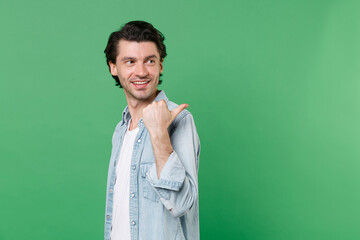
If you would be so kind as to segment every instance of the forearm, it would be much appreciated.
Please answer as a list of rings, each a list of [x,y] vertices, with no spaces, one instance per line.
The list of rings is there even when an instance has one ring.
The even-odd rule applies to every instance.
[[[159,102],[154,101],[143,109],[143,117],[144,123],[146,127],[150,134],[155,158],[158,179],[162,169],[166,163],[170,155],[173,151],[168,131],[168,128],[178,115],[181,112],[188,107],[188,104],[181,104],[171,111],[168,108],[167,104],[165,100],[160,100]]]
[[[155,160],[157,173],[157,177],[160,178],[160,174],[168,159],[173,151],[173,150],[168,132],[167,131],[159,131],[156,133],[150,133],[151,139]]]
[[[160,197],[161,201],[174,217],[178,217],[186,213],[193,205],[197,200],[198,185],[197,184],[197,173],[200,144],[192,116],[188,112],[176,119],[179,113],[189,105],[182,104],[170,112],[166,105],[166,101],[161,101],[152,103],[143,110],[143,117],[144,123],[150,135],[155,161],[155,163],[146,174],[146,178],[154,188]]]
[[[192,116],[190,115],[183,118],[170,132],[170,139],[172,152],[169,157],[165,160],[165,164],[161,170],[161,174],[157,171],[156,164],[149,171],[147,178],[156,191],[159,195],[161,200],[164,205],[171,213],[174,217],[178,217],[186,213],[193,205],[197,201],[198,185],[197,177],[199,153],[200,153],[200,144],[193,120]]]

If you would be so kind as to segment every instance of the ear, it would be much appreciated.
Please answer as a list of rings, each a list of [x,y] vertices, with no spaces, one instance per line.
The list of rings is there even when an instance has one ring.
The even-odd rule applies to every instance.
[[[163,57],[160,62],[160,73],[164,72],[163,71],[163,59],[164,61]]]
[[[116,76],[118,75],[117,68],[116,69],[116,64],[115,64],[110,61],[109,62],[109,66],[111,74],[111,75]]]

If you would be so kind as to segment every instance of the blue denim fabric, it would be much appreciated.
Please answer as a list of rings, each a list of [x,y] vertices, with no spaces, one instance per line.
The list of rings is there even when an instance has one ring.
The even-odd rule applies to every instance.
[[[199,139],[191,113],[184,109],[176,118],[168,129],[172,145],[174,150],[163,168],[158,180],[154,156],[149,134],[141,118],[138,123],[139,130],[135,141],[131,163],[129,205],[131,240],[159,240],[182,239],[199,240],[199,216],[198,193],[198,169],[200,149]],[[127,106],[123,113],[121,122],[116,126],[112,141],[112,150],[108,173],[106,199],[105,228],[105,240],[110,240],[110,236],[112,224],[113,198],[113,191],[116,178],[115,169],[125,132],[130,121],[130,116]],[[165,94],[162,90],[154,101],[166,100],[169,110],[175,109],[178,105],[168,100]]]

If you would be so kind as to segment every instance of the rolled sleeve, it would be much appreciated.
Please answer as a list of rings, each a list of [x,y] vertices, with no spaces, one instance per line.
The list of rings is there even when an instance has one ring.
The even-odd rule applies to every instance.
[[[172,190],[175,191],[179,191],[181,188],[183,184],[185,177],[185,169],[177,155],[175,151],[173,151],[169,157],[161,172],[159,180],[157,176],[156,165],[152,166],[153,167],[149,170],[149,174],[147,175],[147,179],[154,187]]]

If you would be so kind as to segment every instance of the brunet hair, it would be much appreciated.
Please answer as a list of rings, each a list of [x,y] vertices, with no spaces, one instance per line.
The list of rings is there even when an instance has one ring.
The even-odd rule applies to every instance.
[[[115,64],[116,62],[116,58],[118,54],[118,43],[121,39],[123,40],[141,42],[145,42],[147,41],[154,42],[157,47],[160,56],[160,60],[163,61],[167,54],[166,49],[164,42],[165,37],[163,35],[160,31],[153,27],[153,25],[147,22],[143,21],[132,21],[125,24],[121,29],[110,34],[108,42],[104,52],[106,55],[106,62],[110,71],[109,61]],[[116,86],[122,87],[118,77],[112,75],[116,82]],[[159,80],[159,84],[160,84],[162,80]],[[162,74],[159,75],[162,76]]]

